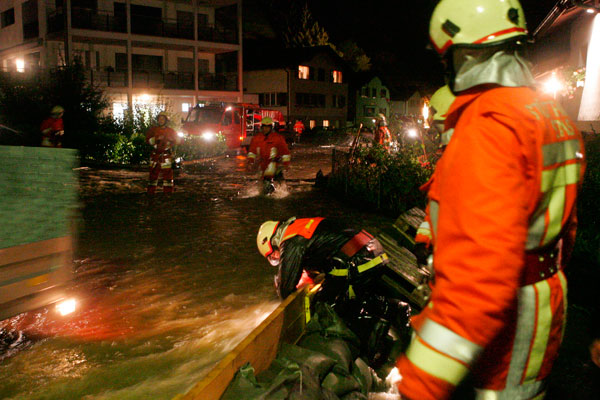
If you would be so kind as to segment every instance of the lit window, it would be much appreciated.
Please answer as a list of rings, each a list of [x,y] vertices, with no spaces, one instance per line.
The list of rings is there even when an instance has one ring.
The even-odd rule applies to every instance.
[[[18,59],[15,61],[16,67],[17,72],[21,72],[21,73],[25,71],[25,63],[23,59]]]
[[[310,129],[314,129],[316,125],[316,121],[315,120],[311,120],[310,119],[309,124]]]
[[[122,103],[113,103],[113,117],[116,118],[123,118],[125,109],[126,109],[126,104]]]
[[[309,67],[307,66],[299,66],[298,69],[298,78],[301,79],[309,79]]]
[[[334,84],[335,83],[342,83],[342,72],[340,71],[334,71],[336,70],[332,71],[332,76]]]
[[[323,120],[323,127],[329,127],[329,120]]]
[[[182,112],[189,112],[190,104],[191,103],[182,103]]]

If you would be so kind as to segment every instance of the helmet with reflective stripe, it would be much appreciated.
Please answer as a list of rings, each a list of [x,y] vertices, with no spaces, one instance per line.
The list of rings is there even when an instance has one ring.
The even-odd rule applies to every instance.
[[[257,246],[259,251],[264,257],[268,257],[273,251],[271,240],[279,224],[279,221],[266,221],[260,226],[257,237]]]
[[[64,108],[62,106],[58,105],[57,105],[53,107],[51,111],[51,115],[58,115],[62,113],[64,113]]]
[[[429,30],[431,40],[438,53],[443,55],[451,46],[460,45],[479,47],[498,44],[511,40],[515,40],[520,37],[527,36],[527,31],[524,13],[518,0],[441,0],[436,7],[432,15]]]
[[[273,119],[269,117],[264,117],[261,121],[261,125],[263,126],[265,125],[272,126],[274,123]]]
[[[433,110],[432,112],[434,121],[444,121],[446,118],[446,114],[451,106],[455,99],[454,95],[447,84],[439,89],[432,95],[429,105]]]

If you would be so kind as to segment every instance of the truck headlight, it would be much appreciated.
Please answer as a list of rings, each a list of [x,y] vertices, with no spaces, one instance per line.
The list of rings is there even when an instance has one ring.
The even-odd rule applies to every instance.
[[[215,136],[215,133],[210,131],[206,131],[201,134],[202,138],[207,141],[211,141],[214,140]]]

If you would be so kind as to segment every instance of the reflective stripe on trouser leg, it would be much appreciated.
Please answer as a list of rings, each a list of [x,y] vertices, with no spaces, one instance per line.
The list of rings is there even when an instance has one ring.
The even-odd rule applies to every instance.
[[[519,290],[518,301],[518,314],[515,334],[505,388],[501,390],[477,389],[476,400],[515,400],[543,398],[546,384],[544,379],[549,374],[551,365],[557,354],[561,339],[560,335],[564,327],[566,284],[563,273],[560,271],[552,277],[534,284],[523,287]]]

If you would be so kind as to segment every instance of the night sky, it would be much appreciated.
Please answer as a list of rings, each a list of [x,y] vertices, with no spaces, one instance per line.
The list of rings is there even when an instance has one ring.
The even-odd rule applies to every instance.
[[[331,42],[335,44],[347,40],[355,41],[369,56],[374,70],[387,78],[389,83],[393,85],[404,83],[408,84],[425,82],[434,87],[443,84],[442,68],[438,58],[434,51],[425,49],[429,42],[428,35],[428,25],[431,14],[438,0],[307,0],[311,13],[319,23],[328,32]],[[525,12],[529,30],[533,31],[558,0],[521,0]],[[244,0],[244,8],[260,7],[262,0]],[[288,0],[279,0],[283,4]]]

